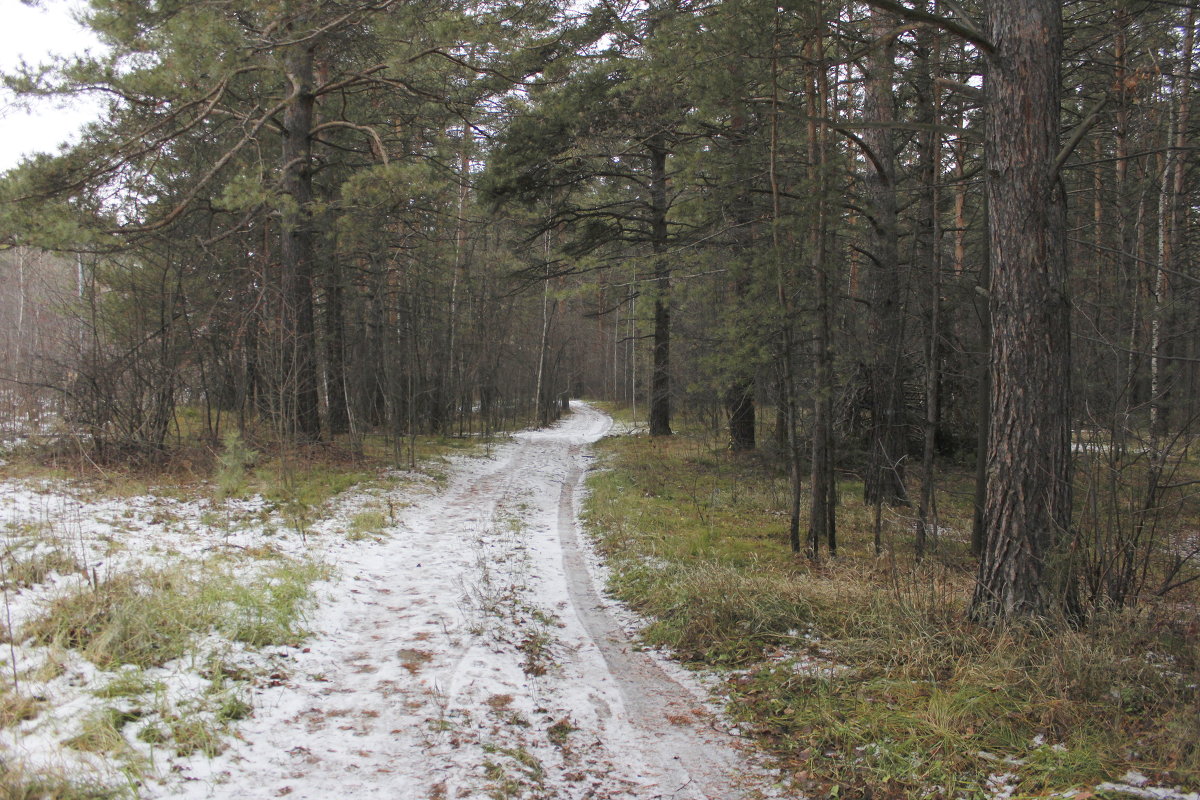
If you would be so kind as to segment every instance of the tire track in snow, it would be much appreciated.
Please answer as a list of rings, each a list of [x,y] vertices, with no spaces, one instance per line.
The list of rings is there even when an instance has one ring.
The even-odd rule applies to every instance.
[[[654,754],[660,768],[675,788],[664,796],[702,800],[724,800],[744,797],[747,775],[741,774],[740,765],[745,760],[734,738],[715,729],[713,716],[696,694],[669,676],[650,655],[634,647],[628,636],[606,608],[583,552],[576,500],[585,479],[583,446],[573,444],[569,449],[572,465],[563,483],[559,499],[557,528],[563,545],[563,568],[576,615],[603,657],[609,673],[616,679],[627,713],[647,752]],[[580,413],[587,415],[599,413],[585,405]]]
[[[744,758],[733,737],[719,733],[699,691],[672,678],[649,654],[638,651],[604,606],[576,522],[576,501],[585,474],[587,446],[607,432],[612,420],[584,403],[554,428],[520,433],[488,459],[462,459],[453,466],[448,485],[406,509],[383,543],[334,541],[326,546],[340,573],[310,624],[315,634],[302,651],[286,654],[286,678],[256,692],[254,717],[241,725],[239,740],[218,758],[169,759],[163,766],[173,777],[146,789],[145,796],[183,798],[272,798],[430,800],[497,797],[560,798],[575,800],[738,800],[759,795],[741,789]],[[545,670],[528,668],[528,636],[544,636]],[[389,501],[410,501],[411,491],[396,490]]]

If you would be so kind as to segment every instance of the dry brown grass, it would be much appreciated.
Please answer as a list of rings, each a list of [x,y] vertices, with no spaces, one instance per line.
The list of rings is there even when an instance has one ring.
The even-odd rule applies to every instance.
[[[735,457],[683,436],[665,440],[624,438],[603,443],[608,470],[594,474],[585,516],[615,568],[613,589],[652,620],[644,636],[700,664],[739,667],[726,678],[731,714],[801,778],[802,788],[818,797],[836,787],[843,796],[908,797],[918,794],[949,798],[984,793],[989,774],[1012,771],[1021,797],[1095,784],[1134,768],[1164,783],[1200,786],[1200,741],[1194,731],[1200,715],[1200,644],[1194,630],[1196,598],[1189,589],[1167,601],[1096,612],[1081,626],[1050,620],[989,628],[968,623],[965,611],[974,583],[974,564],[967,551],[970,475],[945,475],[939,500],[944,533],[934,554],[918,565],[913,558],[911,509],[887,511],[884,555],[874,556],[871,512],[860,503],[860,485],[843,480],[839,510],[839,557],[813,564],[788,552],[786,538],[787,491],[782,473],[763,459]]]

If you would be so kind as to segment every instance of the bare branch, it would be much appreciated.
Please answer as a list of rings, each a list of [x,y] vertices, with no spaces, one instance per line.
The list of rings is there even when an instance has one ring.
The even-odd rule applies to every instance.
[[[984,92],[979,88],[943,77],[938,77],[934,79],[935,86],[955,92],[977,102],[983,103],[985,100]]]
[[[372,127],[368,125],[361,125],[342,120],[330,120],[317,126],[310,131],[310,136],[314,136],[324,129],[338,127],[351,129],[367,133],[372,138],[372,148],[376,156],[386,166],[389,162],[388,156],[382,140],[378,132]]]
[[[1086,118],[1075,128],[1067,142],[1063,146],[1053,166],[1052,176],[1057,177],[1065,166],[1067,161],[1087,133],[1096,123],[1101,111],[1108,101],[1109,97],[1105,96],[1096,104]]]
[[[989,54],[995,50],[994,46],[979,27],[966,15],[956,3],[944,3],[962,19],[953,19],[929,13],[923,10],[909,7],[896,0],[867,0],[869,5],[895,14],[906,20],[930,24],[956,35],[975,45]]]
[[[295,92],[262,115],[256,123],[248,129],[240,140],[216,161],[210,169],[195,183],[174,208],[158,221],[143,226],[126,226],[113,231],[121,234],[146,233],[161,229],[170,225],[184,213],[202,189],[222,169],[249,143],[255,139],[259,131],[270,121],[272,117],[287,106],[296,97]]]

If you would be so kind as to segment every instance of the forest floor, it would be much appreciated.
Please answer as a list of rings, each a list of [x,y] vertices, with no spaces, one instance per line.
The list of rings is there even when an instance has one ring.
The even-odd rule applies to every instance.
[[[610,417],[583,403],[552,429],[518,433],[488,456],[452,459],[440,479],[371,481],[335,496],[321,515],[301,520],[262,498],[89,497],[58,482],[10,480],[0,490],[0,522],[6,523],[6,624],[0,774],[8,797],[295,798],[751,798],[779,792],[708,701],[709,693],[694,674],[635,644],[636,619],[602,595],[605,571],[577,527],[576,508],[591,460],[588,445],[610,430]]]
[[[412,443],[410,470],[387,470],[382,461],[330,454],[305,465],[228,440],[222,454],[170,482],[160,472],[47,471],[45,459],[25,458],[0,467],[0,591],[0,800],[271,798],[596,798],[724,800],[772,797],[940,798],[1139,797],[1197,800],[1197,653],[1194,618],[1165,603],[1099,619],[1087,630],[978,628],[967,624],[962,605],[971,585],[964,487],[946,473],[936,557],[915,565],[905,545],[912,522],[903,508],[888,512],[886,558],[871,553],[869,520],[850,482],[842,486],[840,556],[817,563],[794,557],[786,545],[787,477],[764,454],[738,455],[690,430],[674,437],[612,436],[613,419],[583,402],[551,429],[519,432],[497,444],[482,436]]]
[[[718,423],[681,414],[672,437],[618,436],[596,443],[597,461],[582,515],[611,572],[610,591],[651,622],[639,634],[644,644],[666,648],[686,663],[713,671],[741,732],[755,739],[807,796],[869,799],[1134,798],[1200,799],[1200,656],[1194,584],[1163,598],[1149,590],[1136,606],[1095,609],[1085,621],[1052,619],[992,625],[974,624],[967,615],[977,565],[969,550],[973,488],[970,468],[944,462],[938,474],[936,537],[924,560],[914,556],[917,509],[903,505],[881,509],[882,552],[875,553],[873,509],[862,502],[862,485],[852,473],[839,474],[837,555],[809,559],[789,547],[790,484],[769,440],[755,452],[731,453]],[[1156,555],[1167,565],[1196,528],[1191,516],[1178,512],[1158,532]],[[1086,496],[1088,471],[1080,468],[1080,497]],[[801,509],[800,531],[807,530],[806,509]]]

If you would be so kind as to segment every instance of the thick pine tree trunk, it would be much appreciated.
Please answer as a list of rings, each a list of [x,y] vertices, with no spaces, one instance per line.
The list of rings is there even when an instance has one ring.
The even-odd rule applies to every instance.
[[[771,245],[777,285],[777,297],[782,318],[780,359],[778,364],[779,396],[777,411],[777,438],[782,431],[782,441],[787,451],[791,494],[789,521],[789,543],[793,553],[801,552],[800,518],[803,498],[802,475],[803,462],[797,427],[798,408],[796,387],[795,336],[794,322],[796,315],[793,298],[793,275],[784,258],[780,230],[782,211],[780,182],[778,178],[780,102],[778,57],[773,56],[771,62],[771,94],[769,176],[772,205]],[[774,44],[778,44],[778,27],[774,31]],[[773,52],[778,53],[778,47],[772,47]]]
[[[653,369],[652,373],[649,418],[650,436],[668,436],[672,434],[670,422],[670,274],[666,256],[667,236],[667,201],[666,170],[667,150],[660,144],[650,146],[651,166],[651,238],[655,284]]]
[[[973,498],[973,513],[971,543],[971,555],[982,558],[987,539],[987,531],[984,510],[986,505],[988,477],[988,456],[990,433],[991,403],[991,373],[989,360],[991,345],[991,322],[989,302],[986,298],[982,302],[976,301],[981,329],[981,339],[984,356],[977,367],[979,378],[978,422],[976,432],[975,484]],[[978,286],[989,296],[991,279],[990,256],[985,248]]]
[[[733,226],[733,255],[735,263],[730,266],[734,277],[732,286],[735,308],[744,309],[750,300],[753,264],[755,255],[755,215],[751,192],[755,179],[755,166],[750,148],[755,128],[751,123],[753,112],[747,103],[737,109],[730,136],[734,163],[734,182],[739,188],[731,207]],[[735,349],[735,364],[723,397],[728,424],[729,446],[734,452],[754,450],[756,446],[756,409],[754,373],[751,359],[741,357],[742,353]],[[748,92],[738,66],[733,64],[735,84],[740,89],[739,96],[746,97]],[[776,158],[774,128],[772,142],[772,159]],[[776,184],[772,182],[773,198],[776,193]]]
[[[925,406],[922,463],[922,481],[915,546],[917,561],[923,558],[928,547],[936,547],[938,533],[936,495],[936,445],[940,414],[940,395],[942,260],[939,180],[941,173],[940,134],[934,132],[933,127],[940,117],[937,99],[933,91],[933,61],[937,60],[939,45],[928,30],[918,31],[914,53],[914,72],[917,91],[917,120],[930,126],[929,130],[918,133],[919,149],[918,174],[921,191],[915,228],[913,249],[915,269],[927,271],[928,281],[923,290],[927,292],[926,329]]]
[[[1114,169],[1116,187],[1117,252],[1115,269],[1124,279],[1123,294],[1128,315],[1123,326],[1128,335],[1125,345],[1127,352],[1126,375],[1131,407],[1146,401],[1143,379],[1142,304],[1142,263],[1139,259],[1144,198],[1139,202],[1139,187],[1129,172],[1136,159],[1130,157],[1130,115],[1136,91],[1131,80],[1128,59],[1128,32],[1133,23],[1132,14],[1127,10],[1118,8],[1114,16],[1115,27],[1113,84],[1115,88]]]
[[[751,451],[756,447],[754,384],[752,380],[739,380],[726,390],[724,402],[728,420],[730,447],[733,451]]]
[[[818,558],[822,541],[826,541],[830,557],[836,556],[836,481],[834,471],[833,398],[834,390],[831,348],[832,332],[832,295],[827,257],[828,216],[827,182],[825,170],[827,128],[822,120],[828,110],[828,89],[824,63],[820,56],[824,47],[819,33],[807,48],[812,66],[807,95],[808,122],[809,177],[815,196],[815,220],[809,235],[810,265],[816,292],[816,316],[813,333],[815,385],[813,395],[810,507],[807,554],[812,559]],[[820,26],[825,26],[821,3],[815,8]]]
[[[341,268],[336,256],[332,260],[326,277],[325,294],[325,353],[327,368],[327,382],[326,386],[328,426],[330,435],[346,433],[350,429],[347,379],[345,365],[346,342],[344,304]]]
[[[292,47],[285,58],[285,69],[294,93],[284,112],[282,157],[283,191],[287,198],[281,221],[281,278],[283,354],[283,423],[286,433],[298,439],[316,441],[321,436],[312,280],[313,260],[313,237],[311,217],[312,189],[312,155],[310,134],[314,112],[312,44],[299,44]]]
[[[871,427],[868,462],[864,482],[864,500],[869,503],[907,503],[903,467],[906,448],[901,367],[903,330],[902,317],[903,290],[900,279],[893,133],[894,113],[894,48],[889,36],[894,22],[889,15],[872,10],[870,33],[876,43],[867,62],[863,108],[863,116],[868,125],[861,137],[871,152],[862,182],[869,212],[868,265],[867,275],[869,307],[868,343],[871,410]]]
[[[1160,192],[1158,268],[1154,279],[1151,345],[1151,433],[1154,446],[1167,437],[1173,416],[1173,406],[1178,405],[1176,385],[1180,366],[1175,359],[1179,354],[1175,294],[1176,276],[1182,273],[1186,259],[1182,257],[1185,244],[1181,197],[1186,193],[1187,160],[1186,156],[1190,118],[1190,90],[1195,31],[1196,9],[1190,7],[1184,20],[1184,37],[1175,74],[1185,77],[1173,79],[1168,140],[1171,146],[1164,155]]]
[[[728,424],[729,444],[731,450],[738,452],[754,450],[756,446],[756,418],[755,383],[751,367],[745,363],[733,365],[734,373],[724,392],[723,399]],[[752,210],[744,206],[737,209],[736,218],[740,229],[739,244],[735,252],[739,262],[733,267],[737,272],[733,285],[734,298],[738,308],[744,307],[750,292],[750,262],[753,257],[753,241],[748,232],[750,227]]]
[[[1061,4],[1055,0],[1010,0],[989,5],[990,40],[995,44],[985,85],[989,114],[985,138],[988,184],[991,261],[992,406],[985,508],[986,541],[971,609],[976,620],[1043,614],[1055,608],[1070,608],[1074,601],[1067,593],[1065,546],[1071,524],[1069,358],[1070,307],[1065,254],[1065,197],[1055,169],[1059,148],[1060,67],[1062,50]]]

